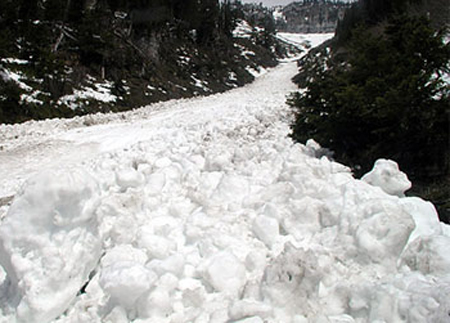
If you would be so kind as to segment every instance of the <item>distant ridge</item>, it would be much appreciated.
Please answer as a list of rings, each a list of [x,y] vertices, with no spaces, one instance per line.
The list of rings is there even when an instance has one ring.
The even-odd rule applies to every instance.
[[[346,9],[350,7],[350,4],[338,1],[316,0],[307,0],[300,2],[294,2],[284,7],[279,7],[275,14],[277,30],[284,32],[305,33],[325,33],[334,32],[337,26],[339,20],[343,18]]]

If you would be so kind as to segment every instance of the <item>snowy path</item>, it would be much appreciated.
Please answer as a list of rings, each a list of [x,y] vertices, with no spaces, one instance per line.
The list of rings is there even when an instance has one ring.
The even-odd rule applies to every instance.
[[[74,120],[54,120],[14,126],[0,126],[0,138],[4,138],[0,144],[3,148],[0,152],[0,176],[3,180],[0,185],[0,197],[11,195],[22,185],[24,180],[46,168],[52,168],[68,164],[73,165],[94,158],[102,153],[125,149],[140,142],[151,140],[181,127],[193,128],[207,126],[213,122],[220,124],[223,119],[223,124],[232,123],[236,118],[245,117],[256,109],[267,106],[272,112],[283,113],[283,109],[276,111],[285,105],[286,95],[296,89],[290,79],[296,72],[295,62],[285,63],[270,73],[262,76],[249,86],[224,93],[197,99],[165,102],[135,111],[112,115],[100,115],[78,118]],[[86,128],[85,122],[97,124]]]
[[[143,323],[194,322],[298,323],[303,322],[449,322],[450,263],[448,227],[439,223],[433,205],[419,199],[401,197],[409,182],[393,163],[381,161],[374,172],[363,181],[354,180],[346,167],[317,156],[316,146],[295,144],[287,137],[290,114],[284,96],[296,88],[289,80],[296,72],[295,63],[284,63],[244,88],[204,98],[166,102],[127,113],[30,123],[16,126],[0,126],[1,197],[15,195],[12,206],[1,206],[0,247],[0,280],[0,322],[72,323],[85,322]]]

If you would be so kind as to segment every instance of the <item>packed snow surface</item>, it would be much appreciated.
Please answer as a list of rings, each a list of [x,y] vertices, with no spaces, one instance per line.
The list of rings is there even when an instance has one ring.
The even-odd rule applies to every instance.
[[[294,144],[288,136],[292,115],[285,103],[286,95],[296,89],[290,80],[297,70],[295,63],[284,63],[260,77],[252,85],[209,97],[165,102],[122,114],[95,115],[67,120],[53,120],[0,127],[1,148],[0,153],[0,322],[62,323],[95,322],[168,322],[244,322],[248,323],[353,322],[450,322],[450,240],[448,227],[440,225],[433,205],[418,198],[405,197],[404,192],[411,184],[393,161],[380,160],[363,180],[355,180],[347,167],[320,156],[321,149],[316,143]]]

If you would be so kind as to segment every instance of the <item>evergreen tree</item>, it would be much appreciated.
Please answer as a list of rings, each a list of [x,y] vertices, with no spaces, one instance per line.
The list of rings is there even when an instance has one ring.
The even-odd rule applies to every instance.
[[[219,20],[219,4],[218,0],[199,0],[199,25],[197,28],[197,39],[198,43],[204,45],[213,42],[217,36]]]
[[[449,146],[449,129],[448,116],[450,99],[448,89],[439,76],[444,70],[448,71],[450,56],[450,44],[445,45],[442,32],[436,34],[425,18],[408,18],[403,16],[392,19],[385,35],[375,36],[362,28],[354,32],[348,51],[348,64],[335,64],[332,68],[324,70],[319,69],[308,85],[308,89],[304,95],[297,95],[290,101],[297,109],[296,121],[293,127],[293,136],[296,140],[303,141],[313,138],[323,145],[335,151],[337,159],[351,165],[362,165],[365,172],[377,158],[391,158],[399,162],[401,166],[413,176],[421,176],[433,167],[443,173],[448,171]]]

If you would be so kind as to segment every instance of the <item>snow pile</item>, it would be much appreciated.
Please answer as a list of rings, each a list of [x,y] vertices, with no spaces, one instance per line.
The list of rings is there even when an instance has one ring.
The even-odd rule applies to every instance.
[[[101,241],[97,229],[98,225],[94,214],[98,200],[98,190],[95,180],[83,171],[76,170],[43,173],[29,180],[22,191],[17,196],[0,228],[0,263],[8,275],[3,283],[2,308],[6,313],[13,311],[18,322],[48,322],[61,314],[87,280],[89,274],[95,267],[100,257]]]
[[[150,113],[147,108],[123,114],[122,121],[76,128],[61,133],[53,132],[50,139],[71,140],[79,153],[89,144],[98,148],[81,159],[70,157],[79,168],[41,174],[29,180],[15,199],[0,227],[0,263],[6,273],[0,273],[1,322],[133,322],[137,323],[196,322],[269,322],[448,322],[450,282],[449,230],[439,222],[433,205],[418,198],[403,197],[410,182],[393,162],[380,160],[364,180],[355,180],[348,168],[321,156],[318,144],[296,145],[287,137],[291,115],[284,102],[286,93],[296,88],[289,80],[296,71],[295,63],[288,63],[270,71],[248,87],[203,98],[164,103],[167,109]],[[5,167],[11,170],[13,164],[6,162]]]

